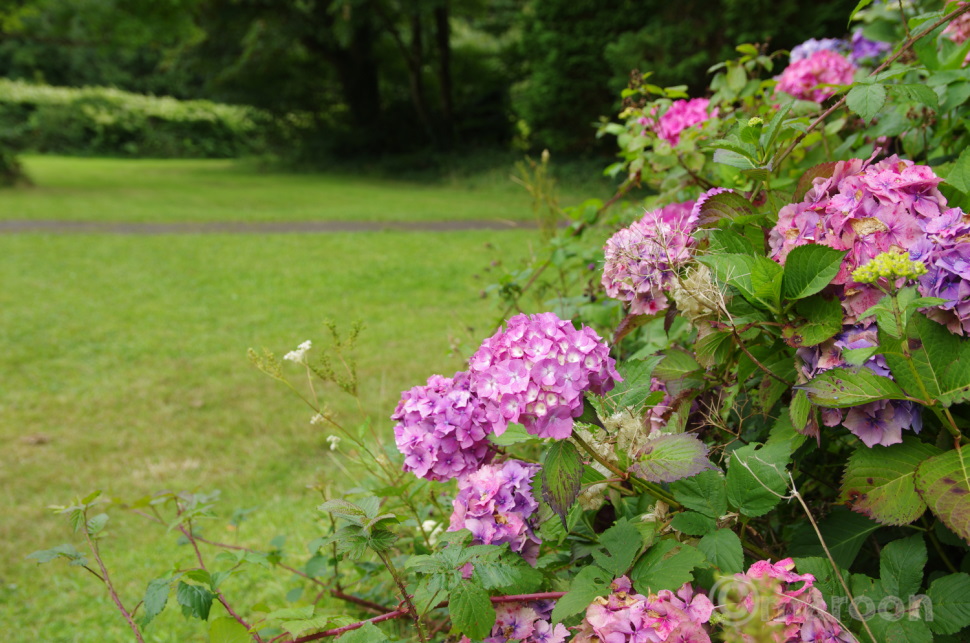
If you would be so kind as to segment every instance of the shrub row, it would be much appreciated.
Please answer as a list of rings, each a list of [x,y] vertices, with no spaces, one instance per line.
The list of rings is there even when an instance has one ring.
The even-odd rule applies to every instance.
[[[109,155],[163,157],[232,157],[263,150],[265,143],[265,134],[271,122],[267,115],[253,108],[220,104],[202,100],[182,101],[169,97],[158,97],[131,93],[111,88],[96,87],[74,88],[56,87],[0,78],[0,127],[9,134],[13,146],[38,152],[83,155]]]

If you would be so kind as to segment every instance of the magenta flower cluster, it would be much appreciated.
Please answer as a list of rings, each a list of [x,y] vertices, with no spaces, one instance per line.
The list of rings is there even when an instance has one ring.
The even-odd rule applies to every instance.
[[[705,626],[710,620],[715,607],[704,594],[696,593],[689,584],[683,585],[676,593],[666,590],[646,596],[634,592],[628,577],[621,577],[612,583],[613,592],[608,596],[595,599],[589,606],[573,643],[710,643],[711,639]]]
[[[688,128],[706,121],[717,116],[718,112],[717,108],[710,110],[709,100],[705,98],[696,98],[688,100],[675,100],[663,114],[658,118],[653,114],[648,117],[642,117],[639,122],[656,133],[658,137],[675,146],[679,141],[681,133]]]
[[[508,320],[507,327],[486,340],[469,361],[474,393],[490,405],[489,416],[496,434],[501,434],[510,422],[521,422],[530,434],[545,438],[564,439],[572,433],[573,420],[583,413],[583,392],[588,390],[601,396],[611,390],[621,379],[605,343],[590,327],[575,329],[572,324],[549,312],[535,315],[518,315]]]
[[[642,219],[614,234],[605,245],[605,261],[602,282],[609,297],[629,302],[631,314],[653,314],[669,308],[666,294],[674,286],[680,269],[692,260],[696,242],[692,235],[697,226],[699,215],[692,201],[676,203],[646,212]]]
[[[821,409],[822,422],[827,426],[833,427],[842,424],[869,447],[877,445],[887,446],[902,442],[902,431],[910,429],[918,433],[922,427],[920,407],[911,402],[886,400],[880,400],[850,408],[844,416],[842,409],[826,408]],[[844,327],[843,332],[816,346],[799,348],[796,353],[801,362],[801,372],[806,378],[810,379],[830,369],[850,366],[843,358],[843,350],[870,348],[878,346],[876,326],[865,327],[857,325]],[[884,357],[880,354],[871,357],[863,364],[879,376],[892,377]]]
[[[515,640],[524,643],[565,643],[570,631],[562,624],[551,625],[551,614],[556,602],[551,600],[538,600],[524,603],[503,603],[496,606],[496,620],[489,637],[484,639],[484,643],[510,643]],[[460,643],[471,643],[467,637],[463,637]]]
[[[872,165],[860,159],[838,162],[830,178],[817,178],[801,202],[788,205],[781,209],[778,220],[769,237],[772,258],[783,264],[792,248],[811,243],[817,243],[848,252],[833,283],[847,314],[853,319],[879,301],[883,294],[876,286],[853,282],[851,272],[880,254],[895,249],[909,250],[922,240],[928,240],[927,226],[946,213],[946,200],[936,187],[941,181],[931,168],[892,156]]]
[[[846,85],[852,82],[856,67],[846,57],[828,49],[819,49],[806,58],[792,62],[778,77],[777,91],[785,92],[798,99],[821,102],[834,95],[836,90],[831,87],[823,87],[819,85]]]
[[[475,472],[459,480],[459,490],[453,502],[453,512],[450,518],[449,532],[467,528],[471,533],[476,544],[496,544],[509,543],[511,550],[519,553],[530,563],[535,563],[541,542],[534,532],[532,518],[538,508],[538,503],[533,496],[531,480],[540,466],[511,459],[501,464],[484,465]]]
[[[395,441],[400,452],[405,456],[404,469],[429,480],[444,481],[470,474],[488,460],[492,454],[487,437],[493,430],[487,415],[487,405],[470,391],[470,377],[464,372],[459,372],[452,378],[432,375],[425,386],[417,386],[404,392],[391,418],[399,423],[394,428]]]
[[[759,606],[755,604],[755,597],[758,593],[759,586],[765,583],[779,585],[774,589],[772,609],[768,610],[758,610],[758,616],[762,618],[768,615],[765,625],[779,628],[771,633],[776,643],[824,642],[829,643],[855,643],[856,639],[827,612],[827,607],[821,592],[814,587],[815,577],[810,574],[795,574],[795,564],[790,557],[774,563],[759,561],[751,565],[746,573],[734,575],[739,591],[744,595],[741,604],[749,613],[753,613]],[[742,634],[743,641],[754,641],[750,634]]]

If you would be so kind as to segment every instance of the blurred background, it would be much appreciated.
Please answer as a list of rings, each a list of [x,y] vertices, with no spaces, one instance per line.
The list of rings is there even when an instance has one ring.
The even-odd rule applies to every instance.
[[[535,212],[610,196],[617,185],[601,173],[615,152],[615,141],[597,138],[596,125],[620,109],[620,93],[636,68],[657,85],[684,85],[696,97],[708,83],[707,69],[746,41],[784,50],[811,37],[842,36],[855,0],[806,2],[749,0],[0,0],[0,168],[6,188],[0,191],[0,541],[0,638],[11,641],[128,641],[131,633],[96,579],[59,561],[39,568],[26,554],[68,542],[83,547],[63,518],[46,510],[98,489],[124,504],[163,489],[222,492],[216,519],[203,526],[212,539],[306,558],[306,542],[323,532],[314,511],[321,494],[350,484],[341,467],[347,456],[295,395],[248,364],[247,349],[267,347],[280,356],[310,338],[318,351],[331,342],[325,319],[346,330],[358,319],[365,325],[356,349],[361,405],[336,391],[320,391],[324,402],[349,425],[390,437],[390,414],[403,390],[422,383],[433,373],[452,374],[501,318],[494,292],[514,285],[542,242]],[[138,603],[149,580],[192,558],[175,536],[115,507],[102,548],[125,604]],[[225,589],[249,606],[265,600],[274,609],[308,599],[304,579],[267,569],[227,580]],[[205,629],[169,609],[146,630],[150,641],[206,640]],[[543,187],[537,199],[509,177]],[[544,149],[552,153],[548,174],[538,159]],[[287,375],[299,382],[304,373],[289,363]],[[359,231],[327,231],[351,222]]]

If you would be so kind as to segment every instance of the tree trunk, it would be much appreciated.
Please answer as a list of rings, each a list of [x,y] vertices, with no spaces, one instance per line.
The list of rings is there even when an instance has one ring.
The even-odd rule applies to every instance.
[[[442,4],[434,9],[435,38],[439,64],[438,74],[439,78],[439,97],[442,114],[442,123],[443,143],[445,147],[451,147],[454,136],[453,96],[451,70],[450,43],[449,0],[442,0]]]

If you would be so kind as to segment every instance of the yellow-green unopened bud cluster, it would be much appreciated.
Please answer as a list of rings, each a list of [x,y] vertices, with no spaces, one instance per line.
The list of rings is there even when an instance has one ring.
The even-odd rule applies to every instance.
[[[856,269],[852,274],[853,280],[859,283],[872,284],[883,278],[892,282],[899,278],[903,278],[909,280],[917,278],[927,273],[927,268],[922,262],[910,260],[908,253],[904,251],[882,253],[873,258],[869,263]]]

